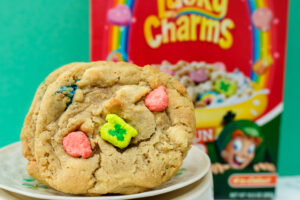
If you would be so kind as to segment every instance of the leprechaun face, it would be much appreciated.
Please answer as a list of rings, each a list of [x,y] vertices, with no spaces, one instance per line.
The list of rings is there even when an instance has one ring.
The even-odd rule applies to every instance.
[[[255,155],[255,150],[256,146],[255,144],[255,140],[246,136],[240,136],[231,140],[228,145],[226,149],[222,151],[222,157],[227,161],[231,168],[236,169],[243,169],[249,165],[253,159]]]

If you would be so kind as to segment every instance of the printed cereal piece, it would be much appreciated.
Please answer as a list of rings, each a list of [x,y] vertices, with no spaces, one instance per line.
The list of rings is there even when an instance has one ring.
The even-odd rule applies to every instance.
[[[130,24],[132,15],[131,16],[131,12],[129,8],[129,7],[123,4],[119,4],[114,8],[108,10],[107,17],[108,22],[113,25],[126,26]]]
[[[107,60],[110,61],[115,62],[124,61],[128,61],[128,57],[126,53],[127,52],[125,52],[121,49],[117,49],[109,53],[108,57],[107,55]]]
[[[191,80],[189,76],[182,76],[179,80],[181,84],[187,88],[188,87],[195,86],[195,82],[192,80]]]
[[[199,83],[206,82],[204,81],[208,80],[208,75],[205,69],[201,68],[203,69],[200,69],[197,71],[194,70],[190,71],[189,76],[194,82]]]
[[[260,8],[254,11],[252,15],[252,21],[255,27],[256,27],[264,32],[269,30],[271,26],[273,18],[273,14],[271,10],[269,8],[265,7],[264,8]]]
[[[262,75],[265,74],[271,65],[272,65],[274,61],[271,55],[267,55],[269,56],[266,56],[262,58],[254,63],[253,67],[254,73],[255,71],[258,75]]]
[[[63,147],[67,154],[73,157],[77,157],[88,158],[92,155],[92,151],[90,143],[88,138],[86,135],[86,134],[81,131],[75,131],[77,132],[72,132],[67,135],[63,138]]]
[[[164,68],[160,70],[164,72],[165,72],[171,75],[172,76],[174,76],[175,72],[174,74],[174,71]]]
[[[217,67],[220,71],[226,72],[226,65],[222,62],[215,62],[213,65]]]
[[[227,96],[227,97],[231,96],[235,94],[237,89],[237,83],[233,81],[226,79],[222,78],[217,80],[216,81],[213,88],[214,88],[214,90]]]
[[[218,98],[219,94],[217,92],[213,91],[207,91],[203,93],[198,96],[198,101],[203,102],[205,106],[206,105],[209,105]],[[219,98],[217,103],[220,103],[219,99],[220,100],[222,99],[220,99]]]
[[[138,133],[137,130],[128,124],[121,118],[118,115],[114,114],[108,114],[106,117],[107,123],[106,123],[101,127],[100,132],[101,138],[107,141],[113,145],[117,147],[122,149],[128,146],[131,140],[131,138],[137,136]]]
[[[118,56],[112,56],[112,60],[113,62],[117,62],[122,61]]]
[[[166,88],[163,86],[159,86],[148,94],[145,99],[145,104],[148,108],[151,111],[155,112],[164,111],[168,105],[168,97],[166,92]]]

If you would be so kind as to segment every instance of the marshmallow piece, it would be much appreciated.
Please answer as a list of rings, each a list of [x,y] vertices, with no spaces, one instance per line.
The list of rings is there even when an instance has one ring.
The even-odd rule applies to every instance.
[[[166,88],[163,86],[159,86],[148,94],[145,99],[145,104],[150,111],[157,112],[164,111],[168,105],[168,97],[166,92]]]
[[[273,18],[273,14],[271,10],[269,8],[265,7],[264,8],[260,8],[254,11],[252,15],[252,21],[255,27],[265,32],[269,30],[271,26]]]
[[[92,155],[92,152],[91,145],[86,134],[81,131],[75,131],[77,132],[72,132],[67,135],[63,138],[63,147],[67,154],[73,157],[77,157],[88,158]]]
[[[129,8],[129,7],[123,4],[120,4],[115,7],[116,8],[109,9],[108,13],[107,14],[107,19],[109,23],[113,25],[126,26],[130,24],[132,15],[131,16],[131,12]]]

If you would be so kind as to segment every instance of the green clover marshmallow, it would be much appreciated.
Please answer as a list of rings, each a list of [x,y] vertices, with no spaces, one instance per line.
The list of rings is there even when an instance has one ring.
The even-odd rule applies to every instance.
[[[100,132],[101,138],[109,142],[115,146],[120,148],[122,149],[128,146],[131,140],[131,137],[135,137],[138,133],[137,130],[128,124],[121,118],[118,115],[114,114],[108,114],[106,117],[107,123],[106,123],[101,127]]]
[[[218,79],[215,83],[213,89],[214,87],[214,90],[227,96],[227,97],[231,96],[235,94],[237,89],[237,83],[233,81],[227,79],[221,78],[222,79]]]

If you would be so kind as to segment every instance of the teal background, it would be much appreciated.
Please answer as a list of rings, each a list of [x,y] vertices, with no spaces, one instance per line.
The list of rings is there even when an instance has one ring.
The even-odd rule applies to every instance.
[[[0,147],[19,140],[19,134],[22,127],[24,118],[28,110],[34,94],[37,87],[49,73],[59,66],[74,61],[89,61],[89,5],[87,0],[0,0],[0,125],[1,129],[0,136]],[[300,131],[299,127],[300,99],[300,78],[299,55],[300,49],[298,40],[300,36],[300,19],[299,15],[300,1],[296,0],[291,0],[290,13],[288,47],[288,56],[286,74],[285,94],[284,98],[285,102],[280,143],[279,171],[280,175],[291,175],[300,174]]]

